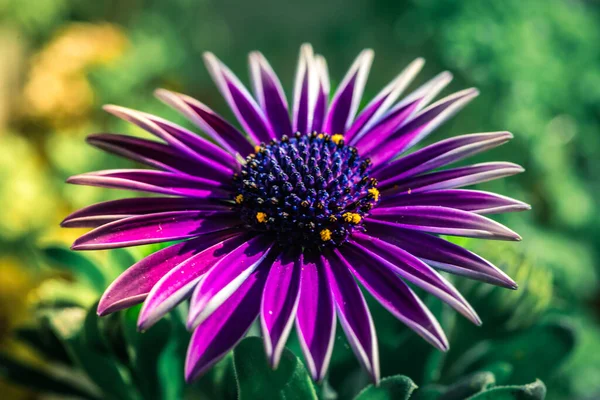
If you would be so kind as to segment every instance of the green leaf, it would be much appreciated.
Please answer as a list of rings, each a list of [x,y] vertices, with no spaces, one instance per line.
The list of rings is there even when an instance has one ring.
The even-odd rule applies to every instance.
[[[543,400],[546,395],[546,388],[543,382],[539,380],[537,380],[533,383],[521,386],[511,386],[497,387],[475,395],[467,399],[469,400]]]
[[[355,398],[355,400],[404,400],[409,399],[411,395],[418,386],[409,378],[402,375],[397,375],[395,376],[387,377],[381,380],[378,386],[370,385],[361,391]]]
[[[485,390],[495,384],[495,376],[489,372],[479,372],[463,378],[457,382],[449,386],[438,385],[434,384],[428,385],[421,388],[415,392],[414,400],[462,400],[468,397]]]
[[[267,362],[261,338],[251,337],[243,340],[234,350],[234,366],[238,382],[239,400],[266,399],[282,399],[291,400],[296,399],[300,400],[317,399],[316,393],[309,376],[302,362],[290,351],[285,348],[279,366],[273,371]]]
[[[50,393],[57,395],[81,397],[88,399],[95,399],[100,398],[91,391],[78,387],[77,382],[69,382],[58,376],[54,376],[51,370],[42,370],[26,364],[2,354],[0,354],[0,377],[14,384],[22,386],[37,392]]]
[[[51,324],[56,334],[64,343],[70,355],[92,381],[110,398],[127,400],[141,398],[131,383],[132,379],[129,372],[112,353],[90,346],[86,339],[90,339],[90,335],[83,326],[86,319],[86,311],[78,308],[69,308],[51,314]],[[95,331],[91,337],[97,339]]]
[[[84,281],[100,293],[104,291],[108,283],[107,278],[99,266],[88,258],[65,247],[57,245],[53,245],[42,249],[43,255],[51,266],[71,272],[78,278]]]

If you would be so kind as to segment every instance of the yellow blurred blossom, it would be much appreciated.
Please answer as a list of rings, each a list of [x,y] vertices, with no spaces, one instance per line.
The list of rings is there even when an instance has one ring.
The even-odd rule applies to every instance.
[[[45,120],[55,127],[61,127],[79,122],[86,116],[93,104],[93,91],[86,75],[88,68],[108,63],[118,57],[124,52],[127,42],[125,35],[120,28],[111,24],[74,23],[61,30],[39,53],[32,58],[32,65],[29,77],[24,88],[24,98],[23,111],[26,116]]]

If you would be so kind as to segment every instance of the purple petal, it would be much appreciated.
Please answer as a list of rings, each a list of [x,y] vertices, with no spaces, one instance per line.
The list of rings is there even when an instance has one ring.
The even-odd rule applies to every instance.
[[[205,53],[204,56],[206,66],[219,89],[240,123],[255,142],[268,142],[276,137],[269,122],[263,112],[242,83],[238,79],[229,68],[222,63],[211,53]]]
[[[177,265],[213,244],[230,236],[236,234],[236,230],[226,230],[220,232],[207,234],[191,240],[173,245],[149,255],[127,269],[107,288],[99,302],[97,311],[99,316],[103,316],[129,307],[142,302],[155,284]]]
[[[378,382],[380,377],[379,364],[378,343],[372,318],[365,300],[349,269],[350,267],[337,250],[328,257],[324,259],[324,263],[331,289],[337,308],[340,323],[353,350],[359,361],[371,376],[374,382]]]
[[[319,85],[319,76],[314,59],[313,48],[308,44],[304,44],[301,48],[295,80],[294,95],[294,100],[292,113],[293,119],[293,132],[310,133],[313,121],[313,108],[317,97],[317,93]]]
[[[295,318],[300,296],[301,275],[300,254],[282,254],[275,261],[271,267],[262,298],[261,311],[261,324],[267,357],[273,368],[277,367]]]
[[[511,198],[493,193],[481,191],[458,189],[447,189],[445,190],[436,190],[399,196],[389,197],[384,197],[379,206],[384,207],[411,206],[440,206],[472,212],[478,214],[492,214],[527,210],[532,208],[527,204]]]
[[[404,151],[420,141],[435,129],[453,116],[480,93],[475,89],[468,89],[463,91],[453,94],[433,104],[421,112],[395,132],[384,142],[380,142],[380,146],[376,147],[369,154],[374,164],[379,164],[391,159],[398,154]]]
[[[509,288],[516,289],[518,285],[501,270],[486,260],[471,252],[457,245],[433,235],[405,229],[376,221],[369,221],[368,226],[369,234],[391,243],[403,249],[434,267],[454,274]]]
[[[95,204],[81,209],[74,212],[65,218],[60,225],[63,227],[96,227],[117,220],[138,215],[171,211],[194,210],[202,211],[213,210],[220,210],[224,211],[231,210],[231,207],[223,203],[216,199],[208,198],[204,199],[194,198],[158,197],[148,197],[144,198],[129,198],[103,202]]]
[[[457,290],[454,286],[433,269],[422,261],[404,250],[382,240],[360,233],[352,235],[356,242],[346,250],[350,260],[356,259],[349,254],[362,254],[362,260],[368,260],[373,264],[378,264],[378,268],[386,268],[408,281],[441,299],[474,323],[480,325],[481,321],[473,309]],[[354,266],[358,264],[353,261]],[[365,265],[369,268],[369,264]]]
[[[380,185],[379,189],[387,194],[394,195],[411,195],[409,194],[435,190],[457,188],[472,185],[510,176],[523,172],[525,170],[518,165],[506,162],[489,162],[439,171],[405,179],[390,185]]]
[[[95,134],[87,137],[87,142],[92,145],[108,152],[119,155],[132,160],[137,161],[146,165],[171,172],[181,172],[193,175],[204,166],[195,162],[195,159],[187,158],[177,151],[167,145],[153,141],[123,135],[109,134]]]
[[[391,82],[376,95],[371,101],[362,111],[348,130],[344,138],[346,142],[351,143],[354,138],[362,136],[364,132],[374,125],[396,100],[419,72],[424,64],[424,59],[418,58],[410,64]]]
[[[496,132],[492,133],[483,133],[464,135],[444,140],[428,146],[392,162],[375,172],[373,176],[377,178],[381,185],[392,184],[402,179],[435,169],[455,162],[478,153],[494,148],[505,143],[513,137],[511,133],[507,132]]]
[[[257,268],[228,299],[219,307],[218,312],[214,313],[195,329],[189,345],[186,359],[185,372],[186,381],[191,382],[199,377],[224,356],[243,338],[258,315],[263,288],[268,274],[268,264],[264,268]]]
[[[291,122],[289,117],[287,101],[279,79],[266,59],[260,52],[252,52],[249,57],[251,74],[255,95],[261,107],[278,137],[285,135],[290,136],[292,132]]]
[[[334,134],[345,134],[352,123],[362,97],[368,74],[373,58],[374,52],[369,49],[361,52],[342,81],[333,97],[326,118],[324,128],[325,133]]]
[[[214,197],[223,197],[227,196],[227,190],[230,185],[221,183],[219,181],[176,173],[152,170],[118,169],[113,170],[97,171],[73,176],[67,179],[67,183],[129,190],[180,196],[203,198],[211,196]]]
[[[122,119],[132,123],[164,140],[170,145],[190,158],[195,159],[225,173],[238,164],[233,156],[222,149],[197,135],[182,127],[159,117],[149,114],[119,106],[107,105],[102,108],[108,112]]]
[[[337,251],[344,263],[343,268],[350,269],[367,290],[389,311],[397,318],[438,349],[445,351],[449,348],[447,339],[439,323],[423,303],[405,283],[394,273],[390,269],[358,252],[349,252],[347,247]]]
[[[197,253],[176,265],[154,285],[147,298],[138,317],[138,330],[145,330],[155,323],[184,299],[190,296],[191,292],[203,276],[218,262],[249,238],[244,235],[238,235],[230,238],[220,237],[202,244]]]
[[[305,359],[314,381],[322,381],[327,371],[334,344],[336,325],[336,315],[334,302],[325,270],[325,263],[322,255],[315,259],[302,257],[300,299],[296,319],[296,329]]]
[[[191,300],[187,323],[188,329],[192,329],[211,315],[252,273],[265,260],[273,245],[272,241],[262,235],[259,235],[247,241],[232,251],[211,269],[194,291]]]
[[[245,157],[249,154],[254,152],[254,145],[259,143],[251,143],[247,137],[218,114],[208,107],[199,101],[186,95],[169,91],[163,89],[159,89],[154,93],[158,98],[178,111],[210,136],[214,140],[232,154],[238,153]]]
[[[323,132],[323,126],[328,105],[329,98],[330,86],[327,64],[323,56],[317,55],[315,58],[315,69],[318,76],[319,83],[315,101],[314,104],[314,110],[312,114],[312,127],[308,130],[311,132]]]
[[[206,233],[221,231],[235,226],[240,223],[237,214],[232,212],[210,211],[174,211],[130,217],[103,225],[83,235],[75,241],[72,247],[73,250],[94,250],[124,247],[178,240],[194,237]]]
[[[400,206],[402,207],[377,208],[372,211],[372,218],[408,229],[432,233],[459,236],[504,240],[521,240],[520,236],[511,230],[499,223],[480,215],[465,211],[437,206]]]

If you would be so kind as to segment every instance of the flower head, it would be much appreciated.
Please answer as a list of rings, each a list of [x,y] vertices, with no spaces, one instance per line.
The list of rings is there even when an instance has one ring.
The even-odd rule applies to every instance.
[[[516,283],[488,261],[438,236],[451,235],[519,241],[518,234],[482,215],[528,209],[524,203],[492,193],[458,188],[522,172],[518,165],[498,162],[437,170],[466,157],[505,143],[513,136],[506,132],[472,134],[451,138],[409,153],[410,149],[477,95],[474,89],[463,90],[427,106],[451,79],[444,72],[401,99],[397,100],[423,65],[422,59],[415,60],[356,115],[374,53],[368,49],[360,54],[329,101],[329,82],[326,61],[306,44],[301,49],[291,112],[277,76],[260,52],[249,55],[254,97],[228,68],[209,53],[205,58],[210,73],[237,118],[241,131],[196,99],[160,89],[156,96],[188,117],[211,138],[211,142],[165,119],[121,107],[107,106],[106,110],[156,135],[161,142],[112,134],[90,135],[90,144],[145,164],[155,169],[106,170],[72,177],[68,182],[161,194],[157,197],[130,198],[96,204],[75,212],[64,220],[63,226],[96,228],[73,243],[76,250],[104,249],[172,241],[180,241],[145,258],[126,270],[106,291],[97,309],[101,316],[144,301],[137,325],[145,330],[183,300],[190,299],[188,326],[193,331],[185,371],[188,381],[199,376],[237,344],[256,318],[260,319],[268,361],[276,367],[294,323],[309,368],[315,380],[326,375],[338,318],[355,353],[375,381],[379,380],[378,349],[374,324],[356,279],[395,316],[437,348],[447,350],[448,342],[437,321],[406,282],[432,293],[478,325],[480,318],[453,286],[436,271],[441,270],[513,289]]]

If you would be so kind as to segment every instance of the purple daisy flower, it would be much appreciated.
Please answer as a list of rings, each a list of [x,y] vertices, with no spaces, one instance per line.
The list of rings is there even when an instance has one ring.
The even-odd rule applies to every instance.
[[[438,349],[448,350],[448,342],[438,322],[407,284],[412,284],[434,294],[476,324],[482,323],[474,310],[437,269],[512,289],[517,284],[490,262],[438,236],[449,235],[520,241],[518,234],[482,215],[529,209],[525,203],[492,193],[458,188],[523,172],[520,166],[502,161],[440,170],[444,166],[507,142],[513,136],[507,132],[469,134],[445,140],[406,154],[410,149],[479,94],[474,88],[458,92],[427,106],[452,78],[445,71],[398,102],[398,98],[423,66],[422,58],[411,63],[356,115],[373,57],[371,49],[361,52],[331,98],[326,61],[307,44],[301,48],[291,113],[281,84],[262,53],[249,54],[253,97],[235,75],[212,54],[205,54],[206,65],[241,126],[241,131],[199,101],[181,94],[159,89],[156,96],[185,115],[213,140],[206,140],[184,128],[155,116],[116,106],[106,106],[105,110],[154,134],[161,142],[112,134],[90,135],[90,144],[155,168],[99,171],[70,177],[70,183],[156,193],[163,196],[124,199],[96,204],[73,213],[64,220],[63,227],[95,227],[73,243],[74,250],[97,250],[179,240],[130,267],[106,290],[97,308],[100,316],[144,302],[137,325],[144,331],[183,300],[190,299],[188,326],[193,331],[185,369],[186,380],[194,380],[230,351],[259,317],[268,361],[276,367],[294,323],[308,367],[315,381],[324,378],[331,357],[337,317],[356,356],[375,381],[379,380],[378,347],[374,324],[358,282],[391,313]]]

